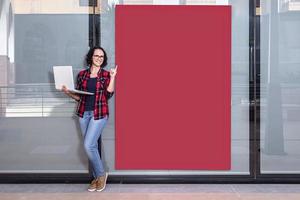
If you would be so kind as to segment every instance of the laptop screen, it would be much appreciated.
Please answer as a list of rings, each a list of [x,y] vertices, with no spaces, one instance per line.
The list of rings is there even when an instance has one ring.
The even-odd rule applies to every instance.
[[[61,90],[63,85],[65,85],[68,89],[73,90],[74,88],[74,84],[73,73],[72,66],[53,66],[54,79],[55,83],[55,88],[59,90]]]

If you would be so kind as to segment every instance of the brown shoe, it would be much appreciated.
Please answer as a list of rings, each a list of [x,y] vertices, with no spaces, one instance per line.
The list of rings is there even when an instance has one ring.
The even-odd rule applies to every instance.
[[[96,191],[99,192],[104,190],[106,186],[106,183],[108,175],[106,172],[104,175],[98,178],[97,186],[96,187]]]
[[[92,192],[96,190],[97,186],[97,180],[99,179],[94,179],[90,184],[88,188],[88,191]]]

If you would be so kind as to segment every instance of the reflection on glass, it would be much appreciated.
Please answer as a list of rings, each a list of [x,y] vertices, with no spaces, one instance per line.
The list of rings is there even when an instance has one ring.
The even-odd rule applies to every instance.
[[[151,5],[153,4],[153,0],[123,0],[122,3],[122,4],[127,5]]]
[[[300,0],[279,0],[279,12],[297,11],[299,11],[300,9]]]
[[[295,11],[300,1],[284,1],[280,0],[274,1],[266,1],[261,1],[261,10],[269,12],[262,12],[261,19],[260,42],[261,40],[261,64],[260,62],[261,70],[261,167],[262,173],[300,173],[299,168],[300,164],[299,144],[300,138],[298,133],[300,117],[300,73],[299,68],[300,60],[299,56],[300,50],[300,37],[298,33],[300,30],[300,13]]]
[[[83,63],[84,57],[88,49],[89,39],[89,14],[94,10],[88,6],[81,6],[78,0],[0,0],[0,108],[0,164],[0,173],[88,173],[86,156],[82,148],[79,129],[73,117],[75,102],[67,98],[60,92],[55,90],[53,82],[52,65],[73,65],[77,72],[84,67]]]
[[[88,14],[88,13],[92,14],[94,9],[93,8],[93,4],[94,0],[90,1],[91,0],[25,0],[27,1],[21,0],[11,0],[13,8],[15,14]],[[99,12],[100,10],[100,5],[99,0],[95,0],[96,3],[95,10]]]
[[[3,117],[50,117],[60,116],[71,117],[73,113],[75,102],[65,99],[64,95],[54,89],[53,82],[52,65],[72,65],[75,70],[74,74],[84,67],[84,56],[88,48],[89,40],[89,13],[100,13],[100,2],[95,0],[96,4],[95,10],[87,1],[69,0],[30,0],[26,1],[20,0],[5,0],[1,2],[1,25],[0,36],[1,43],[0,50],[0,62],[1,66],[0,85],[0,115]]]

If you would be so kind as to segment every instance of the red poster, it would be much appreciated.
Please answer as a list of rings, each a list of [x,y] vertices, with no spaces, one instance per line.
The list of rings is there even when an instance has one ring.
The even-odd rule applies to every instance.
[[[117,5],[116,10],[116,62],[118,66],[118,74],[116,82],[116,169],[145,169],[154,170],[158,169],[179,170],[230,170],[231,162],[231,132],[230,128],[231,116],[231,6],[149,6]]]

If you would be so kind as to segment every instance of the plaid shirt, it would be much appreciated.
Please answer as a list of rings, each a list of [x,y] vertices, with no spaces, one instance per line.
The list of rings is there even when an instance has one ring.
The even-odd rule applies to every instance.
[[[108,104],[108,99],[112,97],[114,93],[115,92],[108,92],[107,89],[108,86],[110,81],[110,73],[104,69],[100,69],[97,76],[96,87],[95,99],[94,114],[94,119],[97,120],[109,115]],[[90,77],[90,68],[88,68],[88,69],[80,71],[77,77],[77,82],[76,89],[84,91],[87,91],[87,82]],[[80,95],[80,99],[78,103],[77,108],[76,114],[80,117],[83,117],[84,111],[85,111],[86,95]]]

